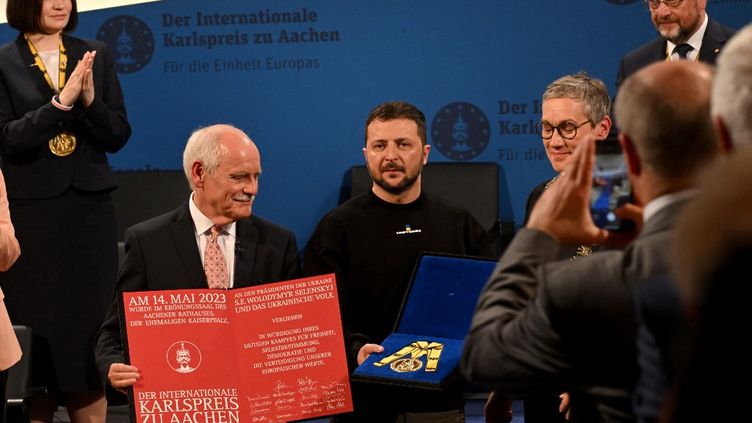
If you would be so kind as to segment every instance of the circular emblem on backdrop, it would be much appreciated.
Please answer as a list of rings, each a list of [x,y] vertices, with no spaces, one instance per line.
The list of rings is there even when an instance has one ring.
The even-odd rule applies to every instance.
[[[191,342],[187,341],[177,341],[170,346],[166,353],[166,359],[171,368],[178,373],[190,373],[194,371],[200,366],[202,358],[201,353],[197,346]]]
[[[445,106],[436,114],[431,125],[432,143],[445,157],[455,160],[469,160],[475,158],[485,149],[489,142],[490,128],[486,115],[478,108],[472,104],[465,102],[455,102]]]
[[[152,32],[146,24],[141,20],[132,16],[120,15],[109,19],[100,27],[96,38],[108,44],[111,50],[117,72],[122,73],[132,73],[140,70],[151,60],[154,50],[154,37]]]
[[[616,5],[628,5],[637,2],[641,0],[606,0],[610,3]]]

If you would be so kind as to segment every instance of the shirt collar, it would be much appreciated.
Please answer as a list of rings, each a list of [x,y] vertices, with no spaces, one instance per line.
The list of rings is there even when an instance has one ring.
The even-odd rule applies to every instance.
[[[197,237],[209,231],[209,230],[214,224],[211,220],[200,211],[194,202],[194,193],[192,192],[190,196],[189,207],[189,212],[194,223],[195,235]],[[236,221],[223,226],[223,231],[229,234],[233,238],[235,238],[236,228]]]
[[[682,190],[682,191],[666,194],[658,197],[646,204],[643,210],[643,222],[646,222],[661,210],[673,204],[689,198],[693,196],[695,190]]]
[[[687,41],[686,44],[692,45],[693,49],[688,54],[688,60],[697,60],[702,43],[703,38],[708,24],[709,19],[707,13],[704,13],[704,19],[702,25],[692,35]],[[671,56],[676,46],[673,42],[667,40],[667,50]]]

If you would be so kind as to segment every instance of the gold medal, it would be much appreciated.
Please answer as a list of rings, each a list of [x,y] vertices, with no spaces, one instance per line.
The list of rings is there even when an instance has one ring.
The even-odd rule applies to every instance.
[[[374,363],[375,366],[380,367],[389,364],[393,371],[401,373],[418,371],[423,367],[423,363],[420,358],[427,355],[427,361],[426,372],[435,372],[437,368],[441,353],[443,349],[443,344],[437,342],[419,341],[415,341],[410,344],[405,346],[398,351]]]
[[[390,366],[393,371],[401,373],[418,371],[423,365],[422,361],[415,358],[403,358],[393,362]]]
[[[76,138],[74,134],[70,132],[61,132],[51,139],[50,139],[48,143],[50,151],[55,155],[61,157],[65,157],[73,153],[76,147],[77,143]]]

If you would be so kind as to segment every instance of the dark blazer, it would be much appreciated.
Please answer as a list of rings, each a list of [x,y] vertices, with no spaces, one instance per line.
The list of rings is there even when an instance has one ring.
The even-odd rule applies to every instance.
[[[542,195],[546,188],[546,186],[553,180],[548,180],[537,185],[530,193],[527,198],[526,204],[525,213],[522,226],[525,226],[527,223],[534,207],[537,202]]]
[[[573,261],[554,261],[560,247],[554,239],[539,231],[524,228],[518,233],[500,261],[481,294],[465,345],[461,363],[462,371],[469,381],[486,385],[513,394],[570,392],[573,422],[633,422],[631,396],[637,376],[633,292],[635,286],[652,276],[665,273],[668,269],[668,253],[673,223],[684,202],[676,202],[657,212],[644,226],[638,237],[622,251],[604,251]]]
[[[637,422],[644,423],[658,421],[666,397],[679,372],[680,365],[687,352],[686,340],[688,325],[684,315],[677,286],[671,275],[665,274],[650,279],[639,285],[635,292],[635,306],[638,325],[636,341],[640,374],[635,391],[634,406]]]
[[[666,40],[660,37],[632,51],[624,56],[621,60],[616,80],[617,89],[627,77],[642,68],[652,63],[666,59]],[[735,34],[736,30],[724,26],[712,19],[708,17],[708,24],[702,40],[699,56],[699,60],[709,64],[715,64],[717,56],[720,51],[728,39]]]
[[[0,154],[2,158],[2,170],[6,177],[9,199],[38,199],[55,197],[71,186],[86,191],[99,191],[113,189],[116,185],[105,153],[115,153],[124,146],[131,134],[120,84],[106,44],[98,41],[80,39],[65,35],[62,40],[68,55],[67,76],[71,73],[86,51],[97,50],[93,66],[95,97],[93,102],[86,110],[77,102],[72,111],[62,111],[50,103],[54,93],[37,67],[32,67],[34,60],[23,36],[19,35],[15,41],[0,47]],[[71,131],[77,136],[77,149],[67,157],[54,156],[48,148],[48,140],[63,130]]]
[[[207,284],[195,235],[194,225],[186,202],[179,209],[127,228],[125,235],[125,257],[121,265],[115,290],[115,296],[96,338],[96,356],[97,364],[106,386],[109,368],[112,363],[124,362],[117,301],[120,292],[158,290],[191,289],[207,288]],[[234,287],[244,287],[300,277],[301,271],[294,234],[285,228],[256,216],[236,222]]]

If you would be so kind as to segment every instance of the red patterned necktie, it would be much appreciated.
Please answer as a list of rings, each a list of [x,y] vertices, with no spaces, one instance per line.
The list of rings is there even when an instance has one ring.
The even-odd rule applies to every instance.
[[[214,289],[226,289],[229,287],[227,267],[223,253],[218,244],[217,240],[221,227],[216,225],[211,227],[211,235],[206,246],[204,260],[204,268],[209,288]]]

